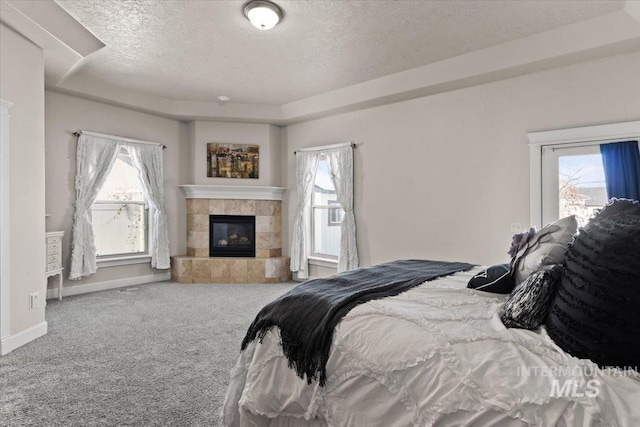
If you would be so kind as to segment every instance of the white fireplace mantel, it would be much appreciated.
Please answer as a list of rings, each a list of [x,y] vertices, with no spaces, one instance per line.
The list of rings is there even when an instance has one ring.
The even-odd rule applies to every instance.
[[[187,199],[216,199],[239,200],[282,200],[282,196],[286,188],[280,187],[254,186],[237,186],[215,185],[178,185]]]

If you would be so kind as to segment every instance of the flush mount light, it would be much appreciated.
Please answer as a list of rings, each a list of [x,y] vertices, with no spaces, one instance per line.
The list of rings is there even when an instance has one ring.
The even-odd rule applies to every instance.
[[[274,27],[282,18],[283,14],[281,8],[274,3],[264,0],[253,0],[246,4],[244,8],[244,14],[252,24],[252,25],[261,30],[268,30]]]
[[[224,95],[219,95],[221,96],[217,96],[217,99],[220,104],[225,104],[230,101],[231,101],[231,97]]]

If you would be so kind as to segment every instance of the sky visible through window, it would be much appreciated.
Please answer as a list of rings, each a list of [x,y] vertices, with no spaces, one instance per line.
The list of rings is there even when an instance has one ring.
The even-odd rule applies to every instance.
[[[559,172],[560,178],[567,177],[572,177],[576,179],[575,184],[578,187],[605,187],[605,179],[601,155],[599,154],[592,154],[590,155],[583,155],[565,156],[559,157]]]
[[[325,190],[331,190],[335,191],[335,188],[333,182],[329,173],[328,165],[326,160],[321,160],[318,165],[318,167],[314,183],[317,186]]]

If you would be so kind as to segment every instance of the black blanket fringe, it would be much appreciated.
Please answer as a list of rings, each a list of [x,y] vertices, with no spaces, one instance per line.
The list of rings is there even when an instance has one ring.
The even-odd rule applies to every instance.
[[[251,341],[257,338],[262,341],[267,332],[274,326],[279,327],[284,355],[288,358],[289,367],[294,369],[302,379],[306,378],[309,384],[315,379],[319,379],[320,386],[324,386],[326,379],[326,365],[330,352],[334,328],[345,315],[355,306],[372,300],[397,295],[426,281],[471,269],[473,265],[464,263],[417,260],[400,260],[370,267],[357,269],[327,278],[306,281],[267,305],[261,310],[249,328],[241,346],[243,351]]]

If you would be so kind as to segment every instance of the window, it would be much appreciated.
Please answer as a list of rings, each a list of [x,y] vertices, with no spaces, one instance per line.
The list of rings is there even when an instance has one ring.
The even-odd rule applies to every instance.
[[[311,217],[312,237],[312,256],[333,259],[337,259],[340,251],[341,223],[344,216],[344,212],[341,206],[338,202],[334,185],[330,175],[328,165],[325,159],[321,158],[319,162],[318,167],[314,181],[314,187],[312,195],[312,213]]]
[[[133,166],[128,151],[124,147],[119,150],[118,156],[110,173],[99,192],[98,196],[91,209],[92,221],[98,260],[145,255],[149,255],[149,207],[144,195],[142,184],[139,178],[137,169]]]
[[[607,203],[607,197],[603,164],[598,143],[594,145],[563,146],[555,145],[543,147],[542,157],[543,179],[543,223],[548,223],[560,218],[571,215],[575,215],[578,221],[579,226],[582,226]]]
[[[572,214],[576,215],[581,226],[585,222],[607,203],[608,199],[605,188],[604,169],[600,152],[600,144],[604,143],[638,139],[640,135],[640,121],[635,121],[528,133],[530,152],[530,190],[531,224],[539,227],[554,221],[560,217]]]
[[[328,226],[339,226],[341,223],[344,216],[344,212],[341,208],[337,200],[329,200],[328,202],[329,206],[336,206],[336,208],[329,208],[328,222]]]

